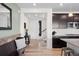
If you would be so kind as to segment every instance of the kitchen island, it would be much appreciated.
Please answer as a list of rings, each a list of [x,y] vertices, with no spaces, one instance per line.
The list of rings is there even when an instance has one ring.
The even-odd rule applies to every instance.
[[[74,39],[72,38],[68,39],[64,38],[65,39],[60,39],[62,40],[66,42],[67,42],[67,47],[68,47],[74,50],[74,55],[78,56],[77,55],[79,56],[79,39],[75,39],[74,37]]]
[[[74,35],[76,34],[68,34],[66,35],[56,35],[53,37],[59,38],[64,41],[67,42],[67,47],[69,47],[74,50],[74,55],[79,56],[79,34]]]

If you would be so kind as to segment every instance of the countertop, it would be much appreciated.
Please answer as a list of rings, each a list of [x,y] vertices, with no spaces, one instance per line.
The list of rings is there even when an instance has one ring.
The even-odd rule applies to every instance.
[[[73,45],[74,46],[78,47],[79,49],[79,39],[60,39],[68,43]]]
[[[65,34],[63,35],[54,35],[53,38],[56,37],[54,38],[59,38],[64,41],[73,45],[77,47],[79,47],[79,34]]]
[[[66,34],[62,35],[55,35],[52,37],[59,38],[79,38],[79,34]]]

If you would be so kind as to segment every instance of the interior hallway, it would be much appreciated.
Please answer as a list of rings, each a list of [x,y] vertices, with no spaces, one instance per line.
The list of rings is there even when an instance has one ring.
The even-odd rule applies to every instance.
[[[61,56],[61,49],[60,48],[56,48],[48,49],[45,47],[39,44],[42,42],[38,40],[31,40],[31,44],[27,47],[26,48],[24,54],[26,56]]]

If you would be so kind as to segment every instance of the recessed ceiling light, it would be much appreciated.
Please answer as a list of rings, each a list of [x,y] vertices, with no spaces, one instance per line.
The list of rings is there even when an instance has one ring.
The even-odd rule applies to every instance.
[[[63,3],[58,4],[61,6],[63,6]]]
[[[33,6],[36,6],[36,3],[33,3]]]

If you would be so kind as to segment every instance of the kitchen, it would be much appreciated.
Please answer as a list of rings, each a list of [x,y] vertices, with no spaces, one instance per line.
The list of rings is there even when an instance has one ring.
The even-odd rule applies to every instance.
[[[74,54],[72,55],[79,55],[79,51],[78,53],[79,49],[79,44],[78,46],[79,37],[79,14],[77,13],[72,13],[72,15],[69,15],[69,13],[53,13],[53,17],[52,20],[53,18],[52,23],[53,27],[51,28],[53,28],[53,32],[55,32],[55,36],[54,34],[53,37],[52,43],[53,41],[52,47],[55,48],[59,48],[68,47],[74,50]]]

